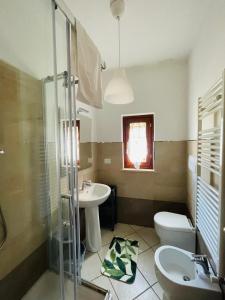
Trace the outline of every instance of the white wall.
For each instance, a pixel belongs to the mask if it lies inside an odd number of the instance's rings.
[[[52,72],[52,33],[51,10],[51,1],[41,0],[43,1],[29,0],[15,0],[11,1],[7,0],[0,0],[0,59],[26,72],[39,79],[40,79]]]
[[[189,62],[189,84],[188,117],[188,140],[194,140],[197,138],[197,99],[206,93],[209,88],[219,79],[225,67],[225,0],[215,0],[211,6],[204,24],[196,44],[191,54]]]
[[[0,0],[0,49],[0,59],[40,80],[48,75],[53,75],[53,48],[52,25],[51,0],[23,0],[23,4],[20,0],[7,1],[9,0]],[[57,68],[58,73],[66,70],[67,63],[66,36],[66,28],[65,17],[56,9],[56,30],[57,52]],[[48,83],[46,86],[47,105],[46,109],[48,114],[47,122],[49,126],[47,126],[47,137],[49,142],[55,142],[55,133],[53,125],[55,121],[53,112],[54,110],[54,88],[53,83]],[[93,119],[95,113],[95,109],[78,102],[78,107],[83,107],[89,111],[88,116]],[[64,100],[64,90],[60,81],[58,91],[60,99],[59,104]],[[96,140],[95,122],[93,121],[93,130],[92,137]]]
[[[97,142],[121,142],[121,114],[155,112],[155,139],[158,141],[165,141],[170,140],[175,141],[182,140],[186,140],[187,136],[187,63],[183,60],[177,61],[169,60],[160,63],[148,66],[132,67],[127,69],[127,76],[134,90],[135,100],[132,104],[126,105],[112,105],[104,102],[103,110],[97,110],[96,114],[97,130]],[[103,85],[105,85],[111,77],[111,72],[105,71]]]

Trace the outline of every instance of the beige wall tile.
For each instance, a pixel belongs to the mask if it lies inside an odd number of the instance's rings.
[[[43,204],[46,196],[43,176],[45,172],[44,153],[43,109],[42,92],[42,86],[41,82],[0,61],[0,117],[1,123],[0,146],[5,150],[5,154],[0,157],[0,195],[1,193],[0,203],[6,220],[8,232],[7,240],[0,252],[0,279],[11,271],[38,247],[47,239],[46,226],[46,222],[43,209]]]
[[[195,221],[195,203],[196,179],[196,172],[194,172],[188,168],[188,164],[187,167],[187,192],[187,202],[189,211],[191,215],[193,221]],[[188,141],[187,144],[187,159],[188,161],[188,157],[192,156],[196,158],[197,160],[197,141]]]
[[[155,200],[159,200],[179,202],[185,202],[187,197],[186,179],[187,179],[186,163],[187,155],[187,146],[185,141],[179,142],[155,142],[155,172],[135,172],[122,170],[122,143],[98,143],[97,146],[98,151],[97,160],[97,180],[101,182],[112,184],[116,184],[118,188],[118,195],[122,197],[138,198]],[[104,164],[104,158],[111,158],[111,164]]]
[[[92,152],[92,166],[81,170],[79,170],[78,175],[78,184],[80,188],[81,186],[83,181],[86,180],[91,180],[92,182],[96,182],[97,180],[97,165],[98,161],[97,156],[97,143],[89,143],[91,144]]]

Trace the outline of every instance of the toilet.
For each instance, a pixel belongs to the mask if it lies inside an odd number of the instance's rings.
[[[185,215],[168,212],[160,212],[155,214],[154,219],[155,228],[156,232],[160,239],[161,245],[169,245],[178,247],[191,252],[195,252],[195,229],[192,225],[191,222]]]

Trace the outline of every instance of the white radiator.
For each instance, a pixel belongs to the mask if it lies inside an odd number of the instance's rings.
[[[218,276],[225,277],[225,243],[224,239],[225,215],[225,200],[224,193],[225,189],[224,166],[224,97],[224,79],[220,79],[208,92],[206,95],[198,100],[198,132],[197,179],[196,216],[196,222],[197,226],[214,262]]]

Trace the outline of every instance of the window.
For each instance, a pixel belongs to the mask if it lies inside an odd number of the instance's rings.
[[[123,164],[124,168],[133,169],[153,169],[154,149],[153,151],[154,137],[154,114],[147,114],[145,115],[139,115],[123,116]]]
[[[70,146],[70,138],[71,138],[69,130],[69,121],[62,121],[63,141],[62,155],[63,161],[63,165],[66,166],[67,164],[70,165],[71,156],[70,155],[71,151]],[[73,154],[73,158],[75,158],[75,146],[77,147],[77,163],[79,167],[80,152],[79,154],[80,133],[80,121],[78,120],[76,120],[76,127],[74,121],[72,121],[72,135],[74,138],[75,134],[75,129],[76,131],[76,136],[77,140],[76,145],[75,144],[75,140],[73,137],[73,149],[74,153]],[[74,160],[73,165],[75,165],[75,161]]]

